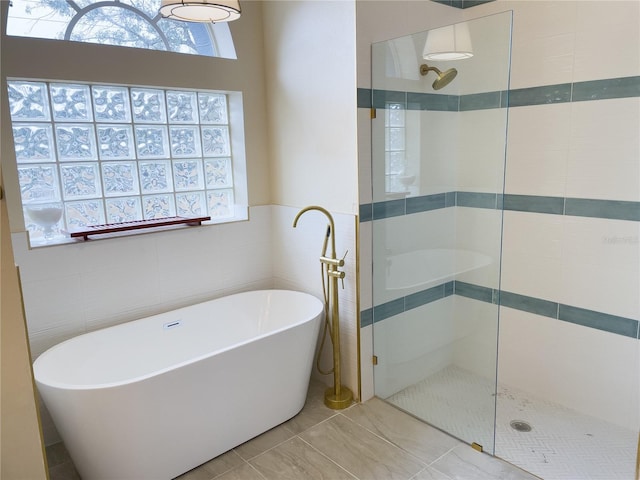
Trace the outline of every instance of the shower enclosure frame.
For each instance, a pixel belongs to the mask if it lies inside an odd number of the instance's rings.
[[[374,378],[376,395],[481,450],[495,454],[495,424],[501,248],[506,147],[512,12],[506,12],[466,22],[474,39],[474,58],[448,62],[421,59],[427,31],[372,45],[372,105],[378,113],[372,125],[373,251],[373,336],[375,357]],[[470,416],[459,415],[464,406],[440,409],[440,419],[410,405],[418,384],[443,372],[441,381],[457,383],[456,376],[474,375],[483,379],[469,399],[456,386],[445,403],[466,402]],[[469,431],[455,422],[455,418],[478,425]],[[432,69],[439,76],[432,84],[432,76],[424,77]],[[477,167],[476,157],[486,160],[486,166]],[[476,139],[476,145],[469,144],[468,138]],[[442,332],[439,340],[432,332]]]

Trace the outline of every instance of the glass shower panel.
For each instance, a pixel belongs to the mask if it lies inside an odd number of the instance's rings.
[[[509,79],[511,30],[511,11],[459,24],[469,30],[474,57],[455,61],[424,60],[423,53],[429,30],[372,45],[372,102],[378,113],[372,127],[373,217],[374,352],[378,360],[375,370],[375,395],[469,443],[475,443],[494,454],[498,314],[503,194],[507,118],[506,97]]]

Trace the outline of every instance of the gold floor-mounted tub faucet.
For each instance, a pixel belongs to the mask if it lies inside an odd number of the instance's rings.
[[[325,392],[324,404],[328,407],[336,410],[346,408],[352,403],[353,395],[349,389],[341,384],[340,330],[339,321],[338,279],[344,280],[345,272],[338,269],[344,266],[344,258],[338,259],[336,255],[335,240],[335,226],[333,218],[329,211],[319,206],[308,206],[299,211],[294,220],[293,227],[295,228],[300,217],[307,211],[316,210],[326,215],[329,221],[320,258],[322,282],[325,305],[325,329],[323,335],[323,341],[318,352],[317,361],[317,367],[320,373],[328,374],[334,372],[334,386],[329,388]],[[329,331],[331,341],[333,349],[333,369],[324,373],[319,366],[319,359],[327,330]],[[330,239],[331,245],[331,253],[327,256],[327,247]],[[329,303],[331,307],[329,314]]]

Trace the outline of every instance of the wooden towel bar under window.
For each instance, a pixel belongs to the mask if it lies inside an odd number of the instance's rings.
[[[81,237],[86,241],[90,235],[104,234],[157,227],[184,224],[192,226],[199,225],[204,221],[210,220],[211,216],[201,217],[194,217],[192,218],[186,217],[175,216],[156,219],[145,220],[89,226],[83,227],[83,230],[70,232],[70,237]]]

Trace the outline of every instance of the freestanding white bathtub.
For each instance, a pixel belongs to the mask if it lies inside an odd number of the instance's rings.
[[[323,304],[313,296],[293,291],[265,290],[237,294],[82,335],[57,345],[40,356],[34,363],[34,373],[38,388],[60,434],[83,480],[102,479],[133,480],[173,478],[289,419],[300,411],[305,402]]]

